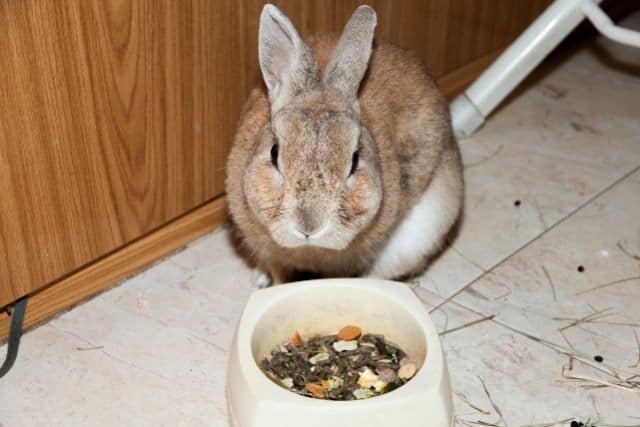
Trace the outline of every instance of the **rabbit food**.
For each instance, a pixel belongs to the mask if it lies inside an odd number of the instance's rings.
[[[261,369],[274,382],[295,393],[312,398],[331,400],[355,400],[369,398],[389,392],[403,385],[416,374],[416,364],[397,346],[385,340],[384,336],[367,333],[363,335],[359,327],[350,325],[341,329],[338,334],[314,337],[304,340],[296,330],[288,343],[276,347],[260,364]]]

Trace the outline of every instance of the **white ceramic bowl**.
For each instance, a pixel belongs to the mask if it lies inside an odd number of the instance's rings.
[[[332,279],[294,283],[257,291],[251,296],[245,308],[236,331],[231,349],[227,382],[227,397],[231,424],[236,427],[443,427],[453,425],[452,405],[449,378],[438,334],[424,306],[406,285],[394,282],[366,279]],[[263,359],[277,345],[287,341],[295,329],[306,337],[334,333],[347,324],[359,325],[365,332],[381,334],[399,346],[418,362],[419,370],[407,384],[384,395],[357,401],[330,401],[307,398],[286,390],[269,380],[259,368],[257,362]]]

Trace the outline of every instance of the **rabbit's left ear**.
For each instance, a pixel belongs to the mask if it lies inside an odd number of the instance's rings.
[[[314,89],[320,82],[319,70],[316,60],[311,50],[302,40],[290,20],[275,6],[268,4],[263,9],[260,19],[259,38],[259,55],[260,65],[265,83],[267,87],[272,108],[272,113],[278,110],[292,98],[307,90]]]
[[[339,90],[350,100],[354,102],[357,98],[357,92],[362,79],[367,69],[372,50],[372,45],[377,19],[376,12],[370,7],[365,5],[358,7],[346,25],[342,35],[325,70],[324,83]]]

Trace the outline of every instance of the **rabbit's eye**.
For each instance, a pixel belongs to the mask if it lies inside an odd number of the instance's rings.
[[[277,143],[272,146],[270,154],[271,156],[271,161],[273,165],[277,170],[278,168],[278,156],[279,148]]]
[[[359,161],[359,153],[360,152],[356,151],[353,153],[352,160],[352,164],[349,176],[353,175],[353,174],[357,169]]]

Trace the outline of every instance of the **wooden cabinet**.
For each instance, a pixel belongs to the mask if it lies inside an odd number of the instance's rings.
[[[250,89],[260,82],[257,58],[258,18],[263,2],[256,0],[5,0],[0,3],[0,193],[0,307],[44,287],[65,283],[78,294],[58,306],[70,305],[84,294],[77,288],[88,284],[88,294],[116,280],[122,274],[181,244],[186,231],[189,238],[210,229],[207,220],[220,222],[223,212],[224,163],[241,107]],[[450,93],[464,86],[548,4],[550,0],[370,0],[379,15],[378,35],[418,52]],[[304,36],[321,31],[339,31],[361,0],[284,0],[276,2],[290,17]],[[162,238],[154,249],[152,239],[177,220],[171,239]],[[82,274],[97,265],[102,269],[102,279]],[[129,259],[117,254],[133,246]]]
[[[10,0],[0,3],[0,50],[2,54],[0,73],[0,233],[0,306],[18,297],[75,270],[223,193],[225,157],[243,98],[237,79],[242,57],[237,30],[230,25],[238,17],[234,1],[34,1]]]

